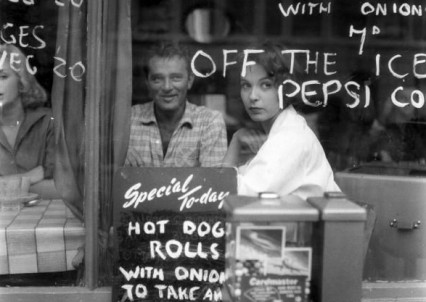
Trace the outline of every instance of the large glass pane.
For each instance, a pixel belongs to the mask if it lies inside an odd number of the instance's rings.
[[[161,40],[179,41],[196,54],[192,70],[197,75],[188,97],[191,102],[221,111],[227,126],[229,140],[238,129],[253,125],[241,101],[239,84],[241,71],[233,64],[245,49],[250,49],[255,42],[270,40],[286,47],[288,59],[296,61],[300,66],[301,75],[298,81],[285,85],[283,92],[285,98],[297,98],[297,110],[305,119],[320,141],[339,185],[349,198],[355,201],[368,204],[374,229],[370,224],[372,234],[366,260],[364,280],[380,281],[425,280],[424,232],[421,227],[425,217],[424,193],[426,149],[425,126],[426,117],[425,104],[425,43],[424,22],[425,4],[421,1],[368,2],[352,1],[338,1],[314,3],[291,1],[235,1],[210,1],[203,9],[221,10],[231,28],[225,35],[211,37],[213,21],[188,23],[186,18],[191,9],[200,7],[197,1],[145,1],[132,1],[133,25],[133,58],[134,62],[133,85],[133,104],[141,104],[150,101],[143,64],[149,46]],[[265,138],[259,135],[246,156],[252,156],[259,150]],[[194,34],[196,28],[196,34],[210,33],[206,41]],[[196,27],[188,31],[188,24]]]
[[[0,1],[0,88],[0,197],[1,201],[0,220],[0,283],[1,287],[20,286],[54,286],[77,285],[82,279],[83,273],[84,235],[85,231],[82,220],[83,197],[82,192],[84,159],[82,149],[84,128],[85,64],[86,43],[85,38],[85,23],[86,13],[84,1]]]

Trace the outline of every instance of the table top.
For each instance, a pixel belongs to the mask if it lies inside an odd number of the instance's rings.
[[[30,207],[25,207],[18,211],[6,211],[0,212],[0,274],[12,274],[33,273],[66,271],[75,269],[72,264],[72,260],[76,255],[79,248],[83,246],[85,233],[83,225],[66,206],[62,200],[58,199],[52,200],[41,200],[37,205]]]

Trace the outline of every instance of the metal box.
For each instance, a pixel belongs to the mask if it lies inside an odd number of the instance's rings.
[[[363,256],[365,237],[366,210],[350,201],[341,192],[329,192],[322,196],[314,197],[305,201],[293,196],[278,196],[272,193],[262,194],[258,197],[230,196],[225,200],[225,210],[227,214],[226,283],[226,292],[229,297],[226,301],[250,302],[309,302],[359,302],[361,298]]]
[[[426,280],[426,234],[425,230],[426,214],[426,170],[408,166],[386,165],[365,165],[342,172],[336,173],[336,181],[347,196],[353,200],[367,203],[373,207],[377,217],[367,253],[364,275],[364,279],[373,281],[378,280],[394,281],[413,280]]]
[[[245,196],[231,196],[225,200],[225,209],[227,213],[227,238],[226,263],[228,280],[227,287],[231,300],[244,302],[261,301],[291,301],[300,302],[307,301],[310,293],[310,283],[312,271],[312,248],[311,243],[312,223],[319,220],[319,211],[304,200],[294,196],[285,196],[280,198],[272,193],[263,193],[258,198]]]

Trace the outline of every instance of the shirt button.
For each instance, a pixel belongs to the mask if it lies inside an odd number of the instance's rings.
[[[160,140],[156,140],[156,144],[159,144],[160,142]]]

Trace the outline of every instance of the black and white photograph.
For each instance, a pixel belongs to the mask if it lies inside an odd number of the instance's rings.
[[[0,302],[166,302],[426,302],[426,0],[0,0]]]
[[[236,256],[238,260],[255,259],[261,259],[268,260],[266,259],[276,258],[280,259],[284,256],[286,232],[285,227],[272,227],[265,226],[261,227],[249,226],[241,226],[237,229],[236,250]]]

